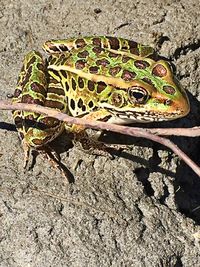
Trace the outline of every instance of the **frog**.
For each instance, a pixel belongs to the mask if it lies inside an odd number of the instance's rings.
[[[125,38],[106,36],[90,36],[46,41],[43,45],[43,50],[49,55],[45,59],[40,52],[33,50],[26,54],[14,93],[13,103],[19,103],[36,104],[56,109],[70,116],[125,125],[137,122],[141,123],[167,121],[177,119],[186,116],[190,110],[190,104],[186,93],[174,73],[169,61],[160,56],[151,46],[142,44]],[[15,110],[13,114],[14,121],[21,140],[24,153],[24,168],[27,164],[30,149],[41,150],[57,137],[65,130],[78,136],[85,136],[86,129],[79,125],[70,125],[51,117],[31,112]]]

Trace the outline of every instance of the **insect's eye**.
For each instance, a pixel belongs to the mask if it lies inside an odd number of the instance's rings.
[[[133,103],[144,104],[148,99],[148,93],[145,89],[141,87],[135,86],[136,87],[132,87],[128,89],[128,94],[130,102]]]

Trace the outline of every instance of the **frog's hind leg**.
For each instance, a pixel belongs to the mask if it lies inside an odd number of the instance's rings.
[[[52,40],[46,41],[43,45],[43,49],[48,53],[53,54],[67,52],[71,51],[72,49],[76,49],[83,48],[89,45],[90,46],[98,47],[107,49],[112,50],[116,53],[117,51],[122,54],[124,53],[128,53],[130,57],[131,53],[132,54],[139,57],[147,57],[151,55],[155,55],[155,51],[152,47],[145,45],[140,44],[134,41],[133,41],[123,38],[108,36],[90,36],[88,37],[83,37],[64,39],[56,40]]]

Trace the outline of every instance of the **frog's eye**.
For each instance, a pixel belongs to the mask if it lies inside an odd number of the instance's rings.
[[[148,93],[145,89],[141,87],[135,86],[136,87],[132,87],[128,89],[128,93],[129,99],[131,103],[137,103],[141,104],[145,103],[148,99]]]

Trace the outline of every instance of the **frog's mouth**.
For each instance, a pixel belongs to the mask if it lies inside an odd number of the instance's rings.
[[[147,110],[144,108],[139,107],[139,108],[123,110],[121,108],[113,107],[113,106],[106,103],[101,103],[104,104],[100,106],[107,109],[111,113],[111,117],[108,121],[111,123],[124,124],[128,124],[136,122],[146,123],[150,122],[161,121],[166,121],[173,120],[177,118],[180,118],[182,112],[179,110],[168,112],[163,112],[165,111],[160,112],[157,110],[155,111],[151,110]]]
[[[159,113],[141,112],[136,112],[138,111],[133,112],[119,113],[115,111],[115,112],[110,111],[114,116],[113,115],[109,122],[124,124],[122,123],[129,123],[138,122],[145,123],[159,121],[167,121],[177,119],[175,118],[180,117],[176,115],[178,114],[171,114],[171,116],[168,115],[170,114],[166,114],[166,115],[162,113],[158,114]],[[119,121],[120,122],[115,122],[115,121]]]

